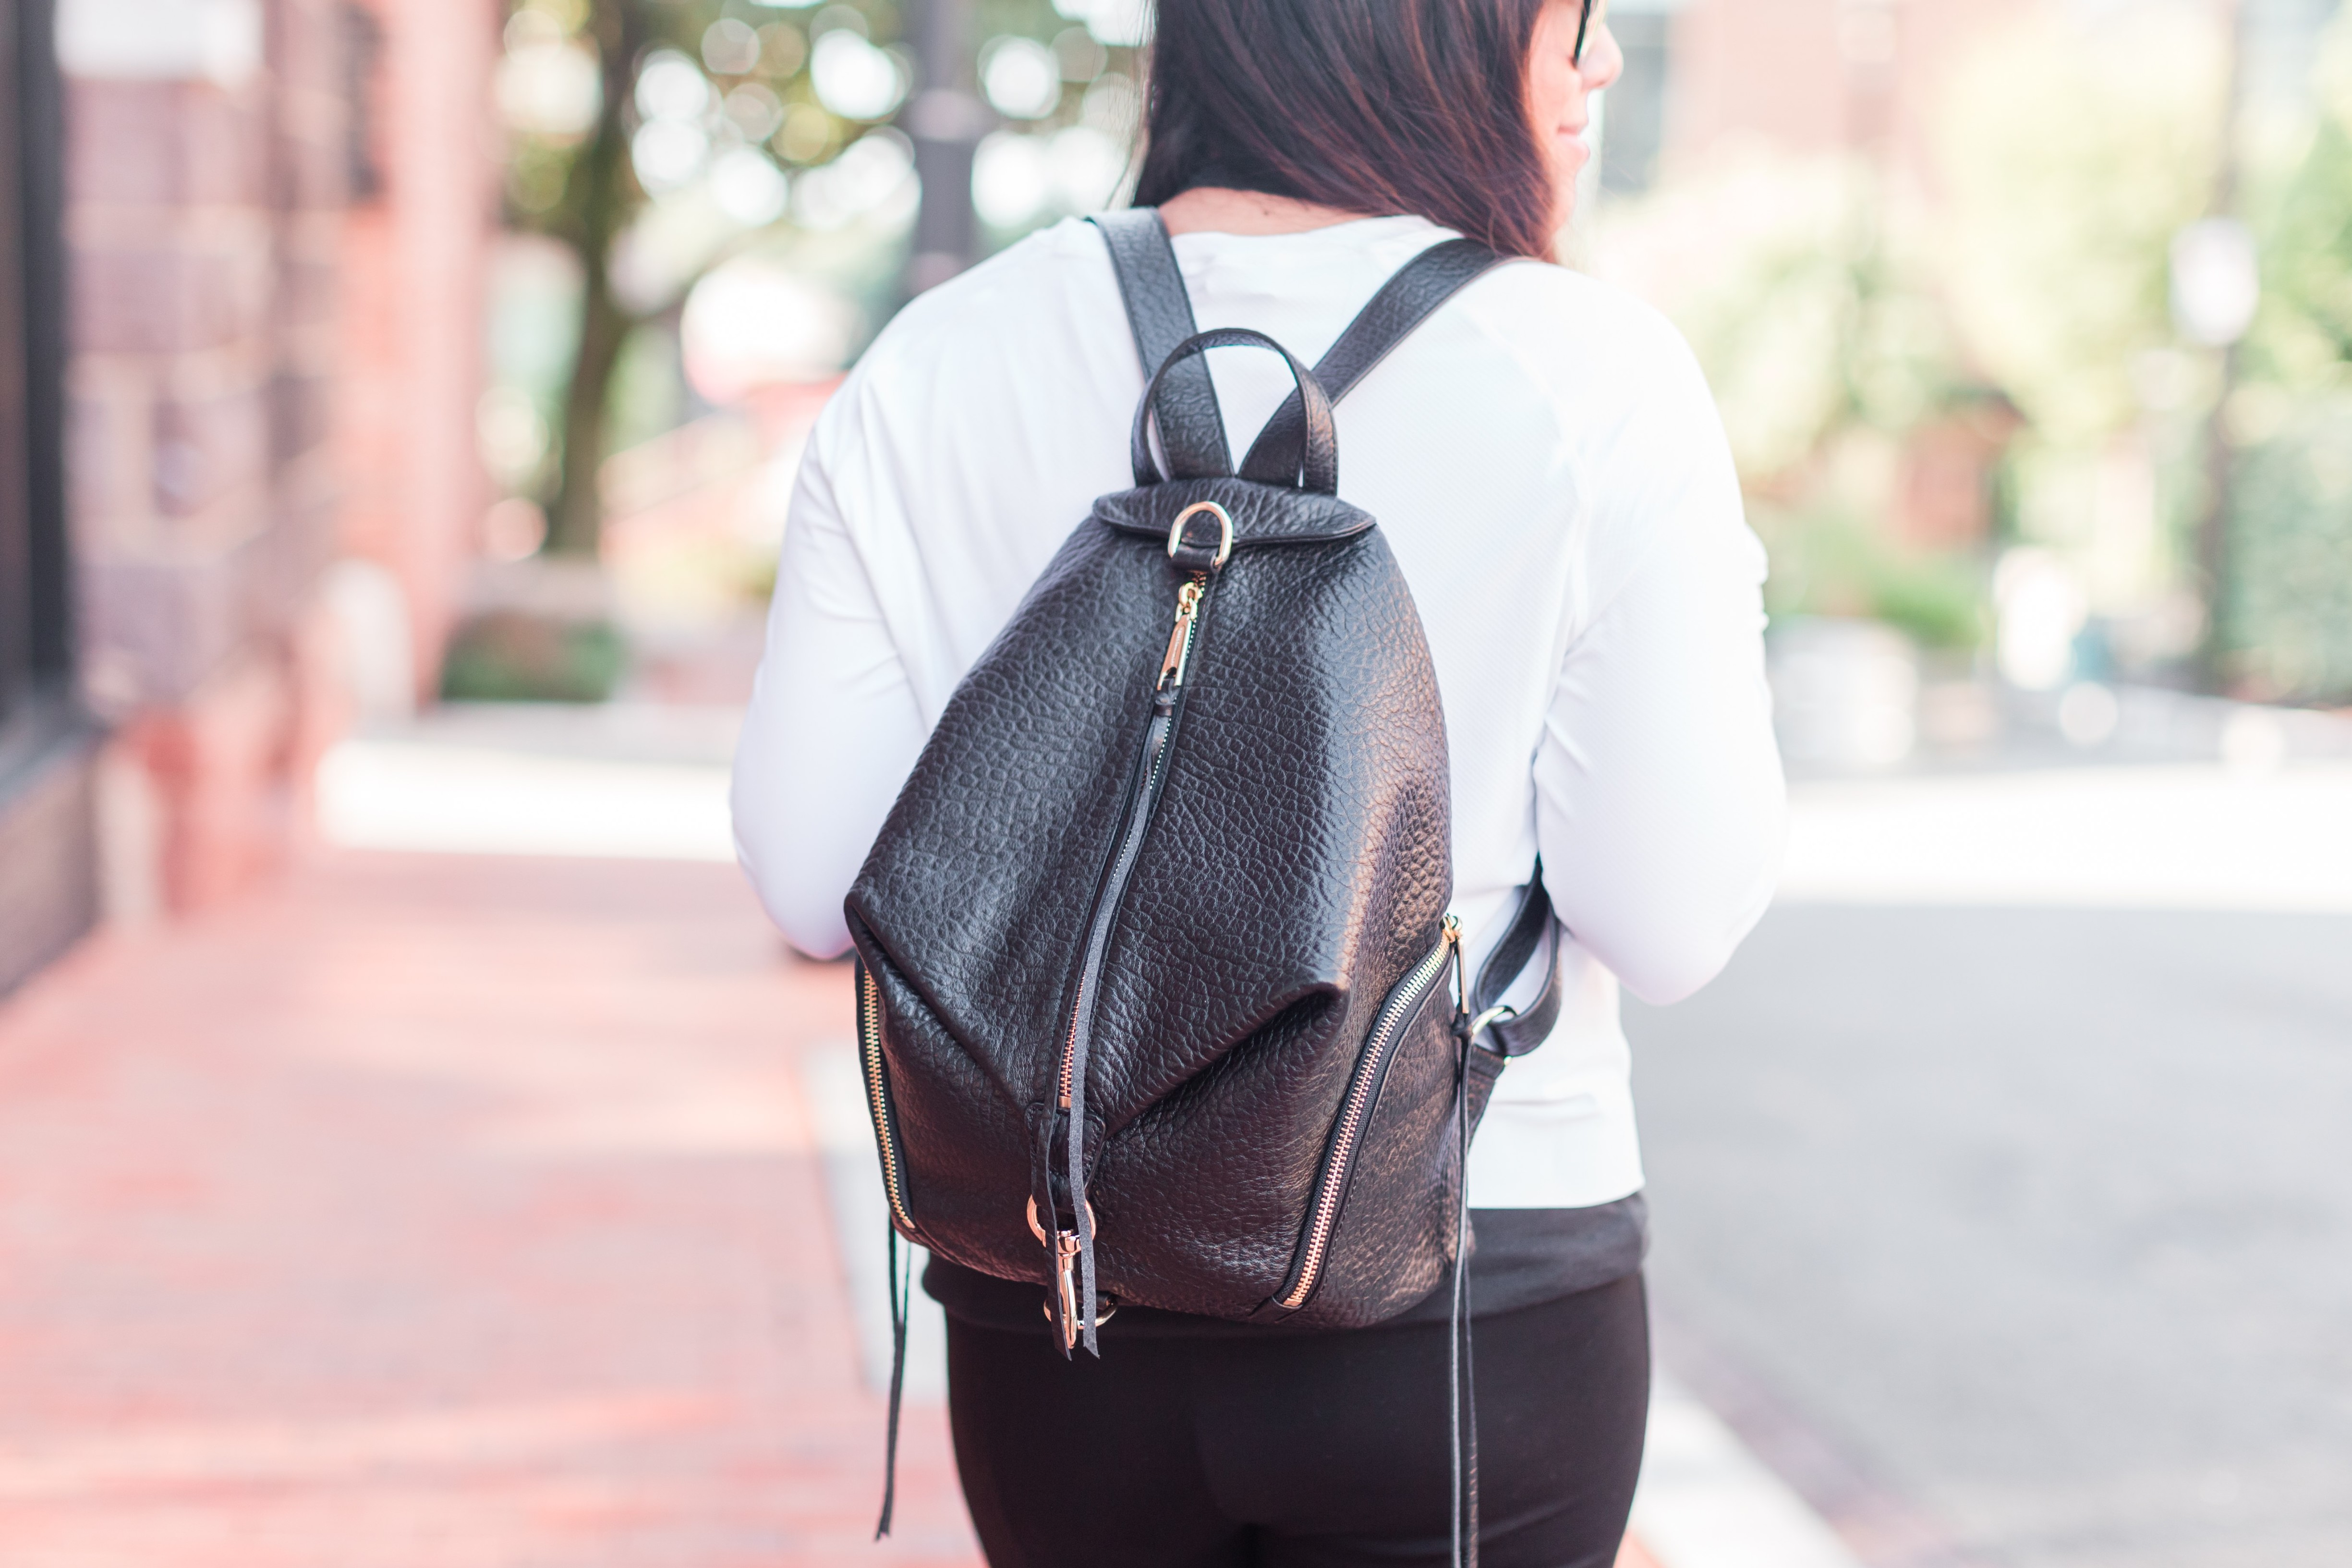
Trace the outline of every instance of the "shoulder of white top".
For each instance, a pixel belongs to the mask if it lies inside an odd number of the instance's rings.
[[[1089,241],[1099,249],[1099,237],[1080,220],[1071,218],[1032,234],[910,300],[885,324],[859,361],[861,372],[928,366],[959,342],[998,340],[1034,321],[1050,302],[1067,300],[1073,288],[1115,287],[1106,260],[1097,266],[1087,251]]]
[[[1521,338],[1531,333],[1544,341],[1593,354],[1635,359],[1688,352],[1680,331],[1657,308],[1623,288],[1563,266],[1524,259],[1501,266],[1465,291],[1464,301],[1473,314]]]
[[[1680,331],[1655,307],[1622,287],[1563,267],[1528,260],[1499,267],[1464,291],[1456,321],[1511,360],[1538,393],[1553,396],[1579,411],[1574,428],[1603,412],[1624,416],[1643,405],[1675,422],[1712,413],[1712,401],[1695,355]]]

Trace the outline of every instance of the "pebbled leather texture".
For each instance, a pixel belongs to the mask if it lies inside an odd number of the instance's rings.
[[[1095,215],[1088,220],[1102,232],[1114,261],[1124,304],[1147,382],[1159,371],[1177,347],[1199,331],[1167,232],[1155,210],[1144,208]],[[1223,474],[1232,472],[1229,444],[1208,367],[1196,358],[1175,373],[1164,393],[1164,404],[1184,414],[1173,437],[1163,428],[1163,444],[1176,473]]]
[[[1317,1287],[1295,1312],[1276,1303],[1297,1260],[1347,1093],[1381,1005],[1436,947],[1452,887],[1448,751],[1435,672],[1412,597],[1374,520],[1327,493],[1208,473],[1106,496],[1071,535],[949,703],[846,900],[850,931],[880,994],[888,1106],[915,1237],[963,1266],[1051,1286],[1053,1263],[1027,1226],[1032,1196],[1066,1207],[1057,1079],[1097,901],[1115,884],[1077,1107],[1100,1291],[1121,1302],[1309,1329],[1376,1323],[1429,1292],[1452,1263],[1461,1163],[1454,1109],[1462,1049],[1452,994],[1440,984],[1405,1026],[1366,1116]],[[1167,534],[1178,512],[1213,500],[1234,519],[1236,547],[1222,568],[1170,559]],[[1181,700],[1159,690],[1181,589],[1201,589]],[[1153,792],[1137,793],[1139,748],[1156,713],[1175,716]],[[1137,798],[1155,803],[1123,883],[1109,869]],[[1301,430],[1328,441],[1329,407],[1310,393]],[[1480,1110],[1496,1069],[1472,1061],[1470,1097]]]

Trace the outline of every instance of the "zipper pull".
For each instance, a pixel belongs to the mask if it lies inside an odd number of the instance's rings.
[[[1175,619],[1163,660],[1159,687],[1163,691],[1182,686],[1189,650],[1198,616],[1204,574],[1197,574],[1180,588]]]
[[[1468,993],[1461,930],[1457,916],[1450,912],[1442,919],[1442,941],[1449,952],[1449,962],[1454,973],[1454,987],[1456,1004],[1453,1023],[1458,1034],[1468,1021],[1470,998]]]
[[[1048,1321],[1055,1320],[1056,1303],[1061,1308],[1059,1316],[1066,1353],[1075,1348],[1086,1327],[1079,1321],[1080,1309],[1076,1272],[1083,1245],[1078,1232],[1055,1226],[1050,1237],[1041,1221],[1034,1197],[1028,1201],[1026,1215],[1029,1229],[1046,1248],[1054,1265],[1055,1300],[1043,1304]],[[1111,1312],[1097,1311],[1096,1325],[1108,1321]]]
[[[1065,1352],[1074,1350],[1082,1333],[1075,1271],[1080,1253],[1080,1237],[1076,1232],[1056,1229],[1053,1249],[1056,1276],[1056,1286]]]

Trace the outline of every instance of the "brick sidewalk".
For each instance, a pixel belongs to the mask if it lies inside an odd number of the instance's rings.
[[[97,938],[0,1009],[0,1564],[7,1568],[979,1568],[936,1406],[908,1414],[897,1536],[872,1547],[881,1411],[862,1383],[795,1059],[809,1044],[851,1033],[846,972],[788,960],[731,867],[332,854],[265,896],[186,926]]]
[[[0,1010],[0,1563],[17,1568],[563,1568],[976,1564],[936,1408],[909,1416],[898,1538],[871,1549],[880,1413],[862,1384],[792,1061],[804,1042],[850,1028],[845,973],[787,961],[731,868],[342,855],[327,858],[268,896],[187,927],[95,940]]]

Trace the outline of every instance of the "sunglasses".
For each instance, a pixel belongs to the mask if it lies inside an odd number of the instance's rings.
[[[1572,56],[1572,63],[1580,67],[1583,62],[1591,32],[1597,0],[1582,0],[1579,26]]]

